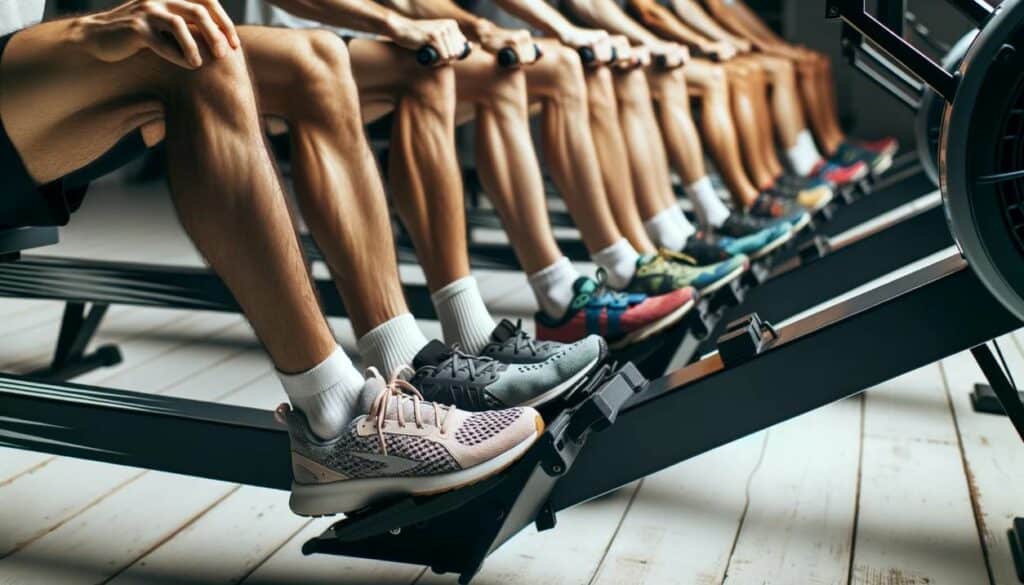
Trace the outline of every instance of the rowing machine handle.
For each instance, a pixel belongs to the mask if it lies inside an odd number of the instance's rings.
[[[497,54],[497,61],[500,67],[505,68],[513,68],[519,65],[520,62],[519,57],[516,51],[510,47],[506,47],[499,50]]]
[[[425,66],[434,66],[440,59],[440,54],[432,45],[425,45],[416,50],[416,59],[419,64]]]
[[[425,66],[434,66],[440,61],[440,55],[436,48],[430,45],[425,45],[416,50],[416,59],[419,64]],[[472,50],[471,45],[467,42],[464,46],[463,52],[458,57],[459,61],[468,57]]]
[[[577,50],[583,65],[594,65],[596,60],[596,55],[592,48],[588,47],[582,47]],[[616,47],[611,47],[611,56],[607,64],[613,64],[618,58]]]

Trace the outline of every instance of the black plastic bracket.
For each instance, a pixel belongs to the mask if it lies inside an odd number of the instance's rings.
[[[710,301],[709,312],[714,313],[725,307],[732,307],[739,306],[743,302],[746,292],[746,288],[742,278],[737,278],[720,289],[710,296]]]
[[[718,339],[718,350],[723,363],[727,368],[739,365],[749,361],[769,348],[774,341],[778,339],[778,334],[770,323],[761,319],[757,313],[751,313],[726,325],[726,333]]]
[[[48,381],[65,381],[98,368],[116,365],[122,361],[122,355],[118,346],[110,344],[101,346],[92,352],[86,354],[86,348],[94,336],[110,305],[102,303],[67,302],[65,308],[53,360],[48,367],[36,370],[26,375],[31,378]]]
[[[527,525],[534,523],[541,529],[552,528],[556,522],[554,509],[549,502],[550,493],[560,478],[568,471],[591,434],[612,426],[619,411],[632,396],[646,388],[647,381],[630,363],[613,373],[608,370],[591,392],[574,393],[575,405],[556,416],[526,456],[503,473],[454,492],[420,498],[410,497],[354,514],[335,524],[321,535],[306,542],[302,549],[305,554],[331,554],[425,565],[438,573],[460,573],[459,583],[467,584],[479,570],[487,555]]]
[[[832,252],[830,241],[825,236],[815,236],[815,237],[803,243],[798,250],[798,254],[802,265],[809,264],[827,255]]]

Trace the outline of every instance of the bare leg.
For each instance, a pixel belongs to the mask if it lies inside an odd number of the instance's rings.
[[[761,149],[764,170],[772,180],[784,171],[778,158],[774,137],[775,133],[775,122],[769,103],[770,86],[768,72],[761,66],[754,64],[750,81],[749,97],[756,113],[756,119],[758,123],[758,136]]]
[[[349,47],[353,71],[364,106],[364,113],[371,115],[393,107],[395,120],[392,132],[389,177],[391,190],[402,222],[409,231],[430,289],[435,291],[470,274],[467,246],[463,186],[454,144],[455,89],[453,70],[449,67],[427,68],[418,65],[412,52],[388,43],[355,38]]]
[[[632,163],[627,143],[626,133],[631,129],[623,125],[623,120],[633,121],[632,113],[621,112],[612,72],[606,67],[587,70],[585,74],[588,90],[591,125],[599,158],[609,205],[620,231],[638,252],[653,253],[657,250],[645,230],[637,208],[635,174],[624,172],[624,165]]]
[[[335,34],[325,31],[281,30],[257,27],[239,27],[239,33],[246,48],[263,114],[283,118],[289,126],[292,145],[294,186],[301,211],[330,268],[358,338],[375,327],[408,312],[397,271],[397,263],[384,188],[363,131],[357,92],[344,42]]]
[[[754,94],[758,88],[758,84],[754,77],[757,73],[753,71],[751,67],[737,63],[728,67],[732,108],[739,134],[743,153],[749,175],[759,189],[763,190],[770,186],[774,179],[769,170],[765,156],[762,138],[762,122],[759,118],[760,113],[754,101]]]
[[[755,60],[765,69],[771,88],[770,96],[773,119],[780,143],[784,149],[792,149],[796,144],[800,133],[808,128],[800,107],[795,68],[791,62],[784,59],[765,56],[758,56]]]
[[[615,74],[615,85],[621,123],[636,197],[635,206],[639,213],[638,220],[647,221],[677,203],[672,189],[668,158],[655,110],[652,91],[644,71],[638,69]],[[699,173],[698,179],[706,176],[700,144],[698,136],[691,146],[697,152],[692,167],[693,174]],[[688,97],[683,86],[681,106],[688,109]],[[692,132],[697,133],[691,118],[687,117],[682,122],[688,123]],[[665,74],[651,71],[650,76],[659,77]],[[659,92],[659,104],[664,102]],[[692,183],[688,176],[687,184]]]
[[[476,159],[482,182],[501,219],[510,241],[525,272],[530,275],[553,264],[562,256],[554,239],[548,217],[542,176],[529,130],[529,117],[525,74],[520,70],[507,70],[499,68],[494,57],[483,51],[474,51],[467,59],[454,63],[459,104],[467,103],[473,108],[476,120]]]
[[[602,250],[622,239],[608,203],[608,196],[603,182],[594,136],[591,130],[591,117],[587,101],[587,88],[584,81],[580,60],[574,51],[557,43],[540,40],[545,56],[538,63],[526,68],[529,96],[543,103],[542,142],[544,155],[551,173],[580,231],[587,248],[592,253]]]
[[[826,110],[826,121],[830,137],[828,153],[832,154],[846,138],[841,128],[839,121],[837,98],[835,91],[835,82],[831,67],[831,60],[824,55],[816,54],[819,65],[818,78],[821,98]]]
[[[729,107],[729,94],[725,72],[722,68],[703,61],[693,60],[684,69],[686,81],[697,89],[701,98],[703,109],[702,123],[703,135],[716,162],[726,184],[739,208],[745,208],[752,204],[759,194],[757,187],[750,180],[743,165],[736,130]]]
[[[324,360],[337,347],[319,308],[269,155],[265,150],[255,101],[240,51],[193,71],[178,68],[146,51],[117,64],[100,63],[79,52],[66,49],[62,20],[24,30],[11,40],[2,63],[4,84],[0,114],[31,175],[40,182],[51,181],[98,157],[126,133],[147,124],[154,140],[165,119],[171,190],[184,227],[215,270],[224,279],[280,370],[291,372],[304,371]]]
[[[827,154],[832,152],[839,146],[834,136],[827,104],[821,90],[819,65],[814,58],[797,62],[797,68],[800,91],[805,110],[812,130],[822,151]]]

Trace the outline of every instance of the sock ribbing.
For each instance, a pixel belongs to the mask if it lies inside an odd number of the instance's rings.
[[[330,439],[337,436],[348,422],[357,415],[359,396],[364,383],[363,376],[357,371],[349,358],[340,347],[336,347],[332,354],[319,364],[307,371],[297,374],[285,374],[278,371],[278,376],[292,405],[306,416],[312,431],[322,439]]]
[[[541,311],[551,318],[556,319],[563,317],[571,304],[575,294],[573,287],[576,281],[581,275],[567,258],[563,256],[554,263],[528,276],[528,281],[534,293]]]
[[[415,319],[409,312],[389,320],[371,330],[356,341],[359,351],[366,365],[376,367],[384,377],[388,377],[404,366],[411,366],[414,357],[428,342],[416,323]]]
[[[433,293],[431,297],[439,318],[446,343],[460,346],[464,351],[474,354],[479,353],[488,342],[496,325],[483,300],[476,280],[471,276],[467,276],[451,283]]]

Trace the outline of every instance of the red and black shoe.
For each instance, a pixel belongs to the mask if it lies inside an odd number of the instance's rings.
[[[619,293],[602,289],[595,280],[583,276],[574,283],[575,295],[566,315],[559,319],[554,319],[539,311],[535,317],[537,340],[571,343],[593,334],[603,337],[611,349],[620,349],[644,340],[673,326],[681,320],[696,306],[699,296],[695,288],[687,287],[660,296],[649,296],[641,294]]]
[[[826,160],[823,160],[818,163],[809,176],[823,179],[835,186],[841,187],[852,184],[865,178],[870,174],[870,170],[867,164],[862,161],[858,161],[847,166],[842,166]]]

